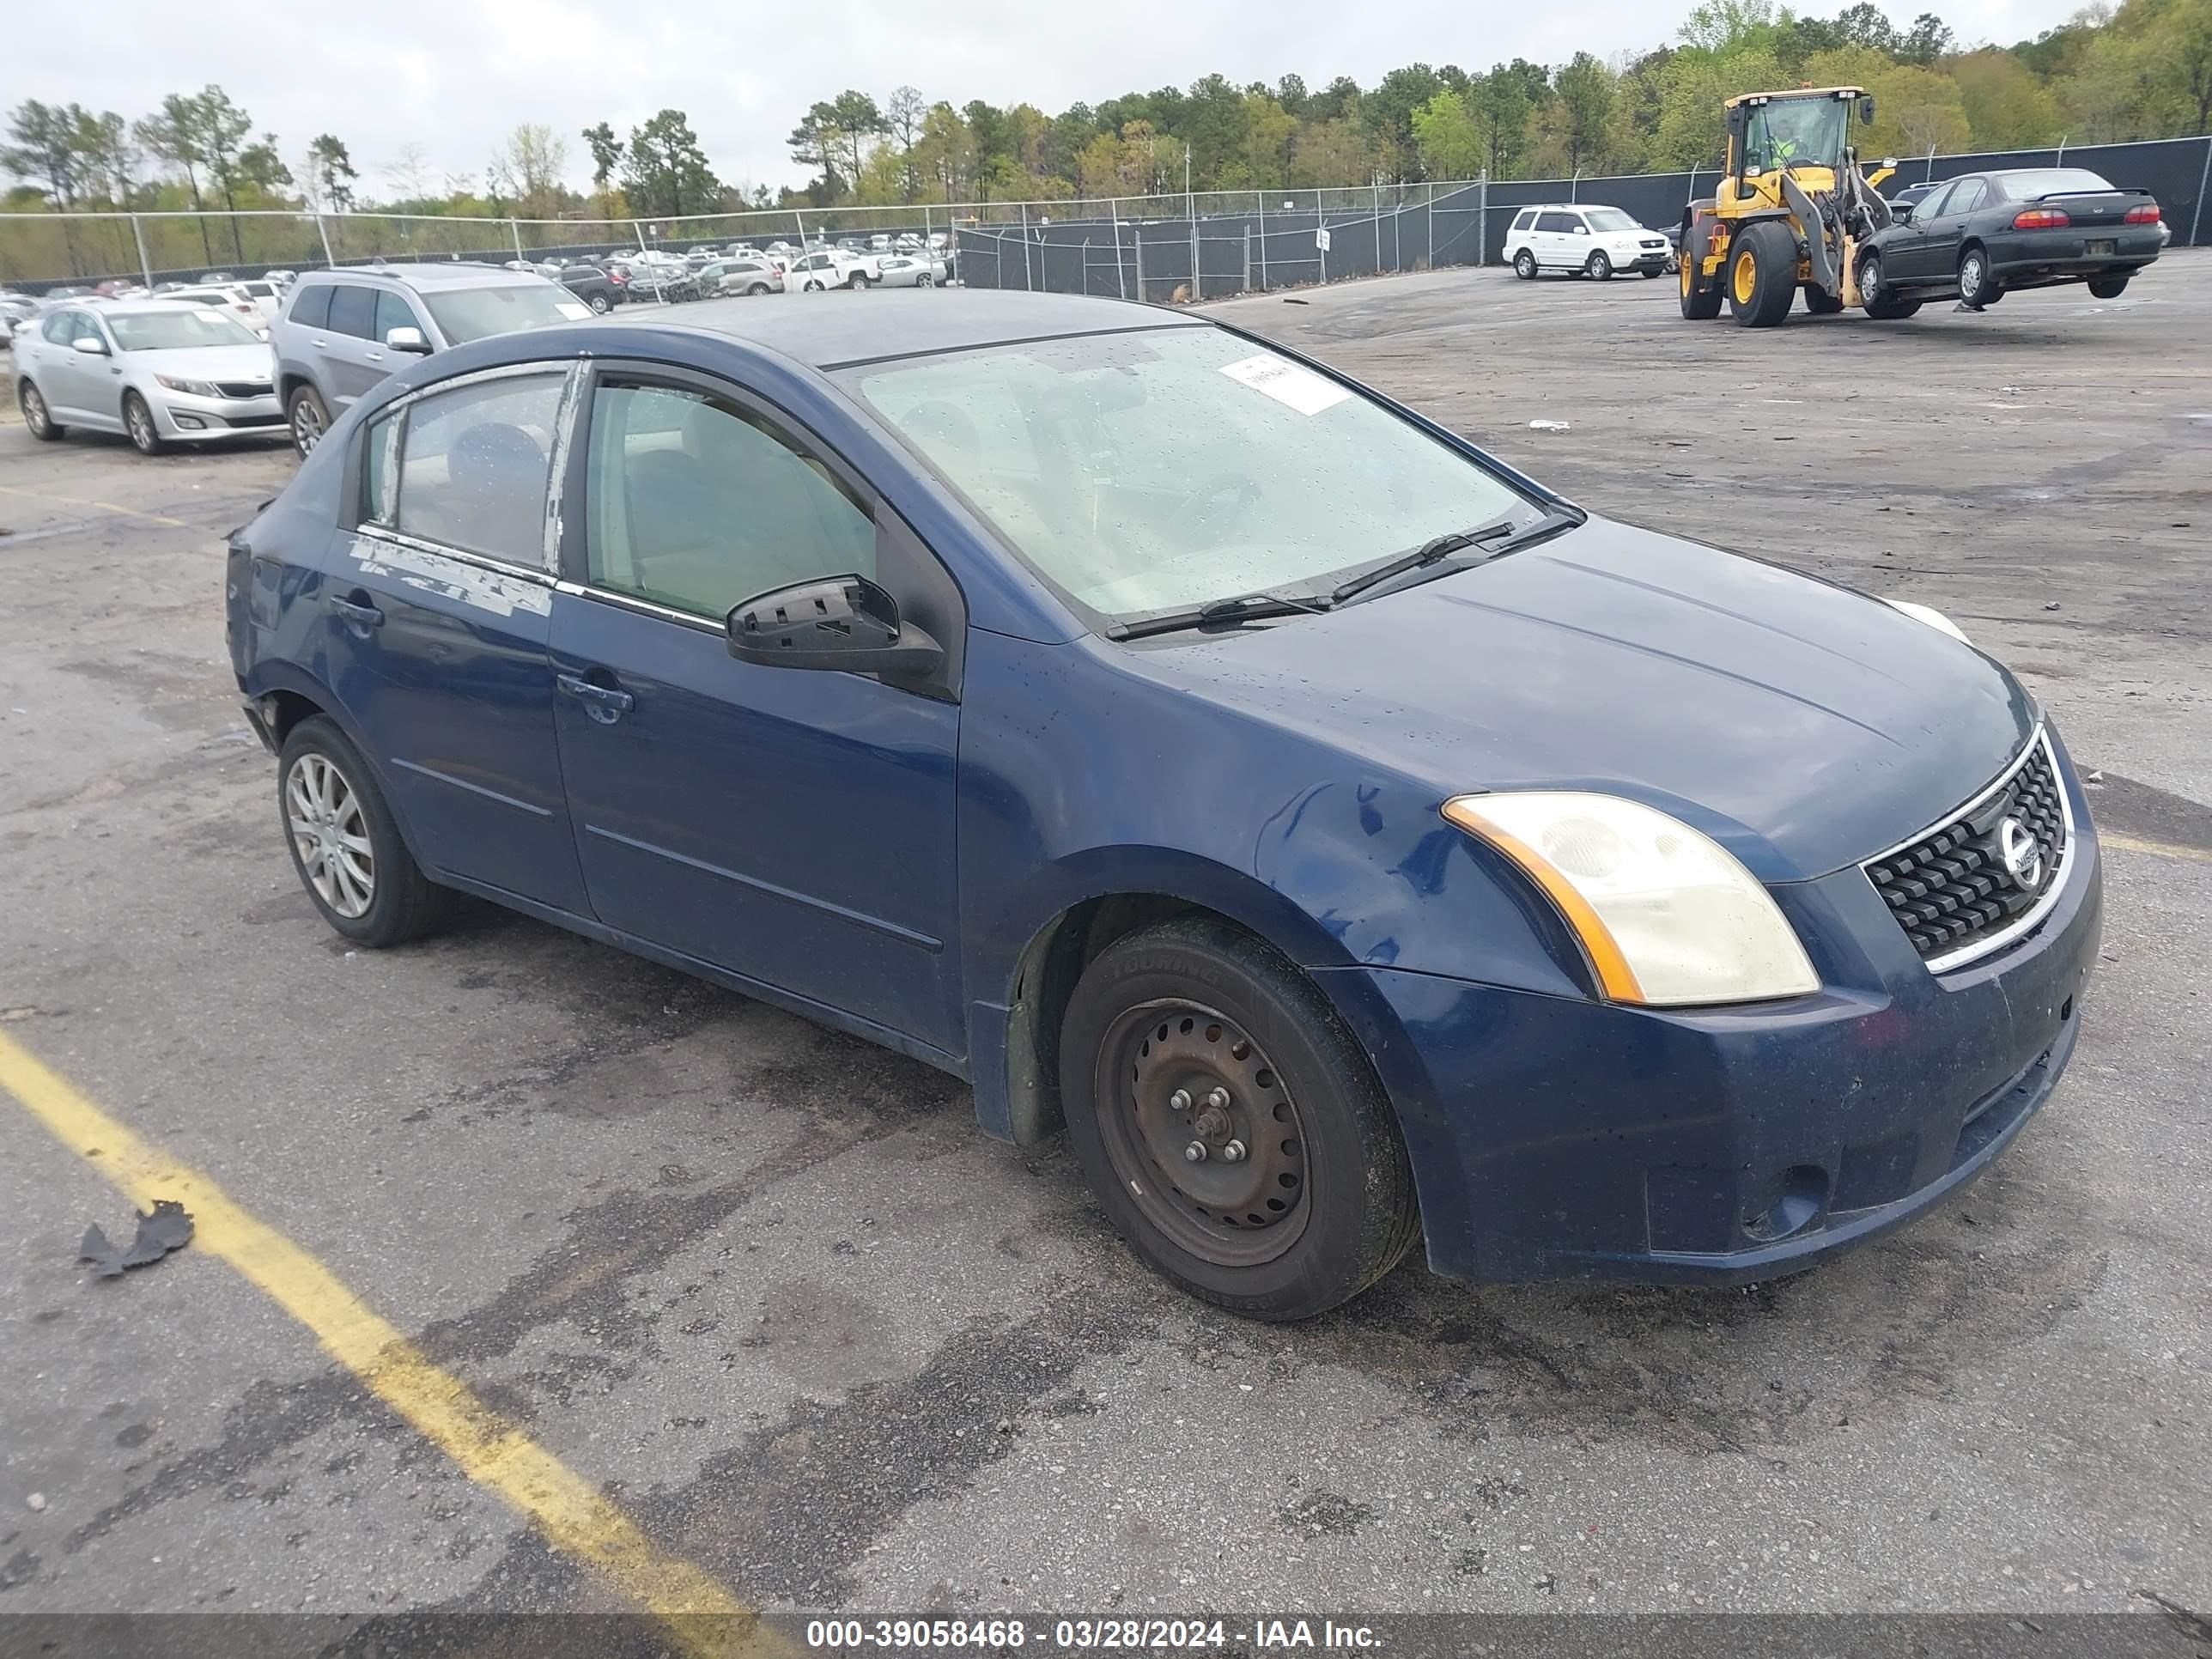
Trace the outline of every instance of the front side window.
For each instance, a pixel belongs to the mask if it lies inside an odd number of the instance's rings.
[[[586,318],[591,313],[563,289],[539,281],[527,285],[465,289],[427,295],[423,298],[447,343],[459,344],[478,338]]]
[[[81,313],[65,310],[53,313],[41,326],[41,337],[49,343],[62,346],[71,346],[77,333],[77,320]]]
[[[404,327],[419,329],[421,325],[412,308],[401,295],[389,290],[381,290],[378,293],[373,337],[380,342],[386,341],[393,329]]]
[[[1948,214],[1957,215],[1972,211],[1980,204],[1985,192],[1984,184],[1978,179],[1971,179],[1960,181],[1948,201],[1945,210]]]
[[[1572,234],[1580,228],[1579,222],[1575,216],[1562,212],[1544,213],[1540,216],[1538,228],[1547,233],[1561,234]]]
[[[356,284],[339,284],[334,289],[329,310],[328,326],[334,331],[363,338],[374,338],[374,319],[379,291]]]
[[[1946,210],[1946,205],[1956,188],[1955,185],[1945,184],[1916,208],[1914,216],[1916,220],[1925,221],[1940,217]]]
[[[1210,326],[1193,325],[1056,339],[854,367],[833,376],[866,403],[1046,578],[1090,611],[1120,619],[1260,591],[1316,591],[1349,569],[1373,564],[1447,532],[1539,518],[1543,509],[1476,461],[1363,395],[1252,341]]]
[[[594,396],[589,425],[587,578],[592,585],[718,622],[742,600],[791,583],[842,574],[876,575],[875,527],[867,510],[823,465],[778,428],[736,406],[690,390],[650,385],[602,384]]]
[[[396,524],[407,534],[530,567],[543,568],[550,460],[564,376],[551,373],[480,381],[423,398],[409,407],[400,450]]]

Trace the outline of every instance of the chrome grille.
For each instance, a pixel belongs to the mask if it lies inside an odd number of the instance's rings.
[[[1966,964],[2030,930],[2054,902],[2065,878],[2073,845],[2073,823],[2047,737],[2039,727],[2020,757],[1982,794],[1914,840],[1864,864],[1863,869],[1919,956],[1936,972]]]
[[[274,387],[270,381],[219,381],[216,383],[217,391],[226,398],[244,399],[270,396]]]

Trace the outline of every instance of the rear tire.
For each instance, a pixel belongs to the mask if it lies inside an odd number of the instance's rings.
[[[1405,1258],[1420,1232],[1410,1166],[1389,1105],[1359,1048],[1312,981],[1278,951],[1218,918],[1190,916],[1149,927],[1110,945],[1083,972],[1063,1020],[1060,1075],[1072,1146],[1107,1216],[1139,1257],[1198,1297],[1255,1318],[1287,1321],[1316,1316],[1361,1293]],[[1181,1152],[1186,1144],[1204,1144],[1209,1155],[1194,1163]]]
[[[591,310],[596,313],[605,314],[611,308],[611,303],[605,294],[595,294],[590,297],[587,302]]]
[[[2118,297],[2126,290],[2132,276],[2131,272],[2113,276],[2096,277],[2087,280],[2087,286],[2091,295],[2104,301]]]
[[[1978,246],[1971,246],[1961,252],[1959,267],[1959,289],[1961,301],[1971,308],[1981,309],[2002,298],[2002,288],[1990,274],[1986,251]]]
[[[1532,251],[1523,248],[1516,254],[1513,263],[1513,270],[1518,278],[1524,281],[1534,281],[1539,273],[1539,267]]]
[[[18,382],[17,395],[19,407],[23,414],[27,428],[34,440],[48,442],[56,441],[65,436],[66,428],[53,420],[41,392],[27,376]]]
[[[1593,280],[1609,281],[1613,274],[1613,268],[1608,256],[1601,250],[1594,250],[1585,267],[1586,272]]]
[[[1733,317],[1741,326],[1757,328],[1773,327],[1786,319],[1798,288],[1796,271],[1798,261],[1796,235],[1783,223],[1771,220],[1753,222],[1733,245],[1725,272],[1725,283]]]
[[[428,881],[409,853],[374,775],[358,750],[327,715],[306,718],[287,735],[279,756],[277,801],[286,845],[306,892],[336,933],[363,948],[382,949],[410,941],[442,927],[459,903],[459,894]]]

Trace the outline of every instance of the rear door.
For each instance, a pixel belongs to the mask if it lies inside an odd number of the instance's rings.
[[[1534,241],[1539,264],[1553,267],[1579,265],[1582,258],[1574,252],[1575,231],[1581,222],[1577,216],[1564,211],[1548,210],[1539,215]]]
[[[334,415],[380,383],[391,371],[391,356],[381,343],[375,327],[380,290],[361,283],[338,283],[332,288],[326,327],[318,331],[309,344],[322,363],[325,389],[332,398]]]
[[[457,876],[528,905],[582,916],[588,911],[563,795],[556,739],[547,641],[556,576],[548,528],[550,459],[580,374],[561,363],[461,376],[404,400],[356,436],[346,485],[355,510],[318,591],[302,597],[325,610],[329,681],[386,781],[418,858],[436,874]]]
[[[963,1051],[957,980],[954,803],[959,708],[948,696],[854,673],[784,670],[734,660],[723,618],[741,600],[793,581],[853,573],[878,580],[947,647],[965,635],[957,587],[904,523],[814,437],[728,383],[653,367],[600,368],[574,464],[581,510],[566,508],[565,582],[556,598],[551,642],[562,764],[591,903],[600,921],[651,944],[952,1054]]]

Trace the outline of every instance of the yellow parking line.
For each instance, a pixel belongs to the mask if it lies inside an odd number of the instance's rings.
[[[2212,850],[2146,840],[2101,831],[2098,832],[2100,842],[2106,848],[2200,862],[2212,862]]]
[[[191,527],[185,520],[106,501],[69,497],[37,490],[0,485],[0,493],[81,507],[90,507],[167,526],[185,528]]]
[[[691,1656],[772,1656],[793,1651],[781,1634],[758,1624],[756,1611],[697,1567],[661,1552],[615,1504],[521,1431],[501,1419],[460,1380],[432,1362],[306,1250],[242,1208],[204,1174],[173,1158],[112,1117],[13,1039],[0,1033],[0,1086],[134,1203],[171,1198],[184,1204],[196,1224],[192,1249],[223,1260],[310,1330],[324,1349],[462,1468],[535,1524],[554,1546],[594,1565],[635,1604],[665,1625],[676,1647]]]

